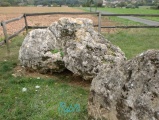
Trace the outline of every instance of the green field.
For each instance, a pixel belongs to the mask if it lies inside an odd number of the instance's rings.
[[[159,14],[159,10],[149,9],[139,8],[131,9],[133,8],[126,9],[128,8],[110,8],[104,7],[106,8],[98,8],[98,10],[100,10],[114,13],[123,14]],[[159,21],[159,17],[144,17],[144,18],[156,21]]]
[[[103,33],[107,39],[111,41],[114,44],[118,46],[124,51],[127,58],[129,59],[134,57],[142,52],[143,52],[149,49],[159,49],[159,38],[158,40],[159,34],[159,29],[144,29],[138,28],[140,29],[121,29],[117,31],[119,32],[111,33],[112,34]]]
[[[117,13],[121,14],[119,13],[124,14],[159,14],[159,10],[148,9],[140,8],[134,8],[136,9],[128,8],[110,8],[104,7],[106,8],[98,8],[98,10],[101,10],[115,13]]]

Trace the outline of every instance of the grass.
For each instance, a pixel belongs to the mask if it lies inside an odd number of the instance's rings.
[[[50,52],[54,54],[60,52],[61,57],[65,56],[64,55],[63,51],[61,50],[53,49],[55,50],[53,50]]]
[[[15,68],[19,63],[17,59],[18,57],[18,51],[22,41],[24,37],[23,36],[19,36],[15,38],[14,38],[10,44],[11,53],[10,57],[7,56],[6,51],[6,46],[4,46],[0,47],[0,50],[2,54],[0,56],[0,112],[1,112],[0,116],[0,120],[83,120],[87,119],[87,106],[88,96],[89,90],[77,85],[73,86],[74,85],[69,84],[70,80],[70,78],[62,74],[63,75],[58,75],[55,77],[51,77],[45,78],[47,77],[29,76],[31,77],[27,76],[24,75],[15,77],[14,74]],[[80,105],[80,111],[78,112],[72,112],[65,114],[60,114],[58,110],[60,102],[65,102],[68,106],[78,104]],[[22,92],[23,87],[24,88],[28,88],[26,92]],[[38,89],[34,88],[36,87],[37,85],[41,87]]]
[[[121,14],[119,13],[124,14],[158,14],[158,10],[151,9],[147,9],[141,8],[142,9],[138,8],[133,9],[131,8],[128,9],[124,8],[115,8],[101,7],[102,8],[98,8],[98,10],[106,11],[114,13],[118,13]]]
[[[117,30],[119,31],[114,33],[108,34],[104,34],[106,38],[112,42],[114,44],[120,47],[125,54],[128,59],[132,58],[141,53],[149,49],[159,49],[159,38],[158,40],[159,34],[158,35],[159,29],[143,29],[139,28],[141,29],[133,29]]]
[[[130,9],[118,8],[109,8],[105,7],[107,8],[98,8],[98,10],[100,10],[114,13],[123,14],[158,14],[159,12],[159,10],[151,9],[138,8],[134,9],[128,8]],[[142,17],[150,20],[159,21],[159,17]]]
[[[0,42],[4,40],[4,38],[2,37],[0,37]]]
[[[15,119],[16,120],[23,120],[27,119],[34,120],[46,120],[51,119],[62,120],[60,119],[69,120],[81,120],[86,119],[87,113],[87,108],[86,110],[87,102],[88,92],[81,88],[77,87],[69,86],[69,85],[65,83],[61,83],[57,82],[57,80],[50,79],[46,79],[26,78],[20,77],[16,78],[12,77],[9,74],[9,78],[2,79],[0,84],[1,84],[1,96],[0,100],[1,108],[0,113],[1,111],[0,119],[11,120]],[[73,113],[69,113],[65,115],[63,114],[59,114],[58,109],[60,101],[61,102],[65,102],[69,105],[74,104],[80,104],[80,108],[81,108],[79,113],[75,112]],[[22,90],[23,86],[24,87],[28,88],[26,92],[22,92]],[[40,87],[36,92],[35,86],[37,85],[41,86]],[[8,65],[10,66],[10,62]],[[5,71],[8,72],[10,71]]]

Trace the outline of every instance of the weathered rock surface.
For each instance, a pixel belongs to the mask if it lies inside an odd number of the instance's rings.
[[[107,67],[104,71],[100,72],[93,80],[92,82],[90,96],[88,104],[88,108],[89,116],[95,119],[97,118],[101,119],[112,120],[159,120],[159,51],[155,50],[150,50],[141,54],[133,59],[121,64],[121,65]]]
[[[93,24],[92,20],[84,18],[76,18],[78,19],[70,18],[62,18],[58,21],[53,23],[50,27],[45,30],[37,30],[33,31],[27,35],[21,48],[19,54],[20,52],[19,58],[22,64],[22,65],[36,69],[41,69],[45,71],[49,71],[49,69],[58,71],[58,68],[61,72],[64,68],[63,66],[74,73],[74,74],[82,76],[85,79],[91,79],[97,75],[102,68],[110,64],[117,64],[125,60],[125,57],[123,52],[117,47],[112,44],[108,41],[101,35],[96,32],[93,28]],[[54,54],[54,52],[49,52],[54,50],[58,50],[59,52],[58,54]],[[60,66],[58,65],[56,61],[60,61]],[[61,57],[60,55],[61,52]]]
[[[38,30],[34,30],[29,33],[24,40],[19,52],[19,59],[21,64],[26,67],[30,68],[34,70],[37,70],[43,73],[51,72],[56,71],[61,71],[66,68],[65,67],[63,61],[63,59],[60,53],[60,52],[53,53],[56,48],[55,45],[55,40],[56,40],[55,36],[52,35],[51,31],[50,31],[46,29],[36,29]]]

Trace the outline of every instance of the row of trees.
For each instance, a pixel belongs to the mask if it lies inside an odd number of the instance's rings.
[[[21,0],[0,0],[0,5],[3,6],[9,6],[13,5],[14,6],[21,2]]]
[[[0,0],[0,6],[16,6],[21,5],[19,6],[24,5],[22,6],[29,5],[42,5],[46,6],[44,5],[52,6],[50,5],[59,6],[63,5],[74,6],[81,6],[79,5],[85,6],[89,6],[93,4],[95,4],[99,6],[101,6],[103,1],[104,0]]]
[[[103,0],[87,0],[84,4],[83,2],[83,7],[85,7],[96,6],[101,7],[103,3]]]

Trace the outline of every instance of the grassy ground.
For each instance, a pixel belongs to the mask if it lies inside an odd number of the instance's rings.
[[[134,9],[128,8],[130,9],[118,8],[109,8],[105,7],[107,8],[98,8],[98,10],[100,10],[114,13],[123,14],[159,14],[159,10],[150,9],[138,8]],[[144,18],[156,21],[159,21],[159,17],[144,17]]]
[[[122,8],[109,8],[106,7],[102,8],[98,8],[98,10],[101,10],[115,13],[119,13],[120,15],[120,13],[125,14],[158,14],[159,13],[158,10],[151,9],[147,9],[141,8],[142,9],[138,8],[133,9],[129,8],[130,9]]]
[[[64,73],[61,75],[56,74],[52,76],[44,76],[39,74],[35,75],[35,74],[29,76],[28,73],[25,74],[17,77],[14,75],[16,70],[15,70],[19,63],[17,59],[18,57],[18,51],[22,41],[23,37],[16,37],[10,44],[11,49],[11,53],[10,57],[7,57],[6,52],[6,46],[2,46],[1,45],[0,50],[2,54],[0,54],[0,114],[0,120],[56,120],[83,120],[87,119],[87,103],[88,99],[89,87],[87,88],[79,86],[81,85],[71,84],[71,80],[69,75]],[[67,108],[72,105],[73,106],[78,104],[80,107],[77,112],[76,110],[72,111],[67,111],[65,114],[58,111],[60,103],[61,102],[67,103],[66,104]],[[28,90],[24,92],[22,90],[26,88]],[[40,88],[35,88],[36,86],[40,86]]]
[[[0,37],[0,42],[4,40],[4,37]]]
[[[149,49],[159,49],[159,38],[158,40],[159,34],[158,35],[159,29],[144,29],[138,28],[140,29],[127,29],[123,30],[121,29],[114,33],[106,34],[104,32],[105,37],[109,40],[114,44],[118,46],[124,51],[127,58],[129,59],[136,56],[136,55]]]

